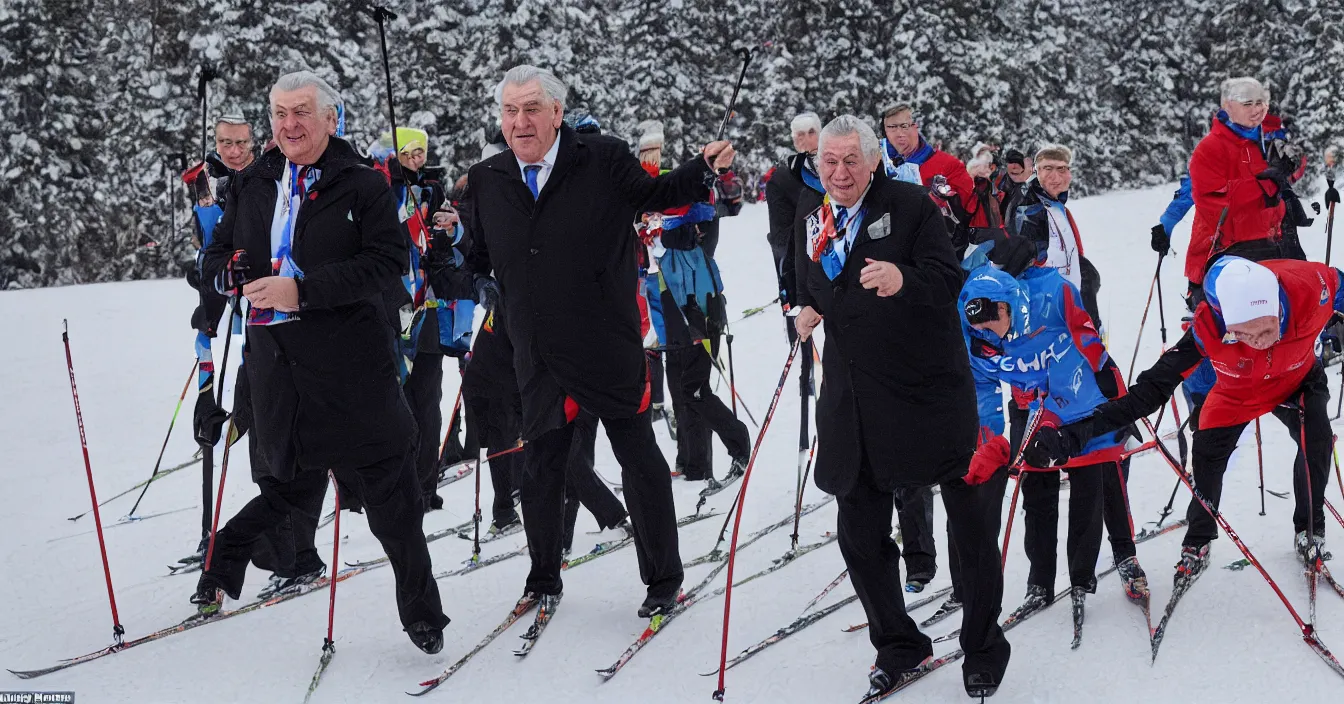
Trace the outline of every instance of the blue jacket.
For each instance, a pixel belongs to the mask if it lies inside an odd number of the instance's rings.
[[[1098,384],[1095,376],[1110,359],[1089,315],[1085,311],[1079,291],[1051,267],[1029,267],[1018,280],[988,265],[972,271],[961,292],[958,305],[976,387],[983,440],[1003,432],[1004,425],[1000,382],[1042,396],[1046,411],[1056,415],[1063,424],[1089,417],[1095,408],[1108,400]],[[974,297],[1009,303],[1013,325],[1002,340],[991,332],[973,329],[965,317],[965,304]],[[1123,443],[1116,441],[1113,432],[1092,439],[1068,466],[1080,466],[1118,459]],[[1031,403],[1032,413],[1039,409],[1042,399]]]
[[[1185,216],[1194,205],[1194,201],[1192,193],[1190,176],[1187,174],[1181,177],[1179,188],[1174,194],[1171,202],[1160,217],[1160,223],[1169,238],[1175,227]]]

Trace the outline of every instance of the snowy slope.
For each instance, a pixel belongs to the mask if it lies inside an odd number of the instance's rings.
[[[0,316],[7,330],[0,354],[4,380],[0,411],[0,666],[35,669],[109,644],[110,621],[91,517],[65,520],[90,507],[60,342],[61,318],[68,318],[97,488],[104,498],[148,476],[192,357],[189,317],[194,297],[180,281],[113,284],[0,293]],[[1241,556],[1227,539],[1214,544],[1213,565],[1175,616],[1159,660],[1151,666],[1141,613],[1125,601],[1113,576],[1090,599],[1083,647],[1071,653],[1068,609],[1057,606],[1009,633],[1015,654],[996,702],[1135,701],[1333,701],[1344,695],[1344,683],[1304,646],[1289,616],[1258,574],[1215,569]],[[614,679],[603,685],[592,670],[611,664],[646,624],[634,615],[642,595],[633,552],[627,550],[566,573],[566,598],[537,649],[521,663],[510,653],[525,625],[516,626],[427,699],[440,701],[653,702],[708,701],[715,680],[698,675],[717,667],[723,600],[707,600],[670,625]],[[159,641],[31,682],[0,676],[0,689],[75,690],[83,702],[175,702],[300,701],[317,662],[328,615],[325,592]],[[455,660],[495,625],[520,592],[528,563],[521,558],[439,583],[451,623],[442,654],[427,658],[409,643],[396,621],[391,570],[373,571],[341,583],[336,606],[337,655],[313,701],[393,701]],[[152,486],[139,512],[192,509],[107,531],[108,552],[122,620],[131,638],[187,617],[193,576],[169,577],[165,567],[193,548],[200,523],[200,472],[193,467]],[[728,702],[846,702],[861,695],[873,653],[864,633],[843,634],[841,627],[865,620],[857,602],[728,673]],[[1086,252],[1102,272],[1101,309],[1114,354],[1127,370],[1155,261],[1146,234],[1172,191],[1160,188],[1078,200],[1070,204],[1084,233]],[[789,624],[806,602],[844,568],[833,544],[735,592],[729,655]],[[1252,443],[1234,456],[1224,497],[1225,514],[1304,614],[1307,590],[1291,558],[1291,502],[1270,496],[1262,519]],[[794,497],[798,408],[795,369],[763,447],[746,502],[743,530],[753,530],[790,513]],[[719,254],[733,311],[761,304],[775,295],[763,204],[725,222]],[[774,309],[734,326],[738,387],[758,419],[763,417],[788,352],[781,321]],[[1135,460],[1130,487],[1136,526],[1155,519],[1173,488],[1174,475],[1151,454]],[[1180,540],[1178,532],[1139,547],[1158,609],[1165,603]],[[1267,487],[1290,491],[1291,444],[1281,426],[1269,418],[1263,423]],[[959,701],[964,697],[958,669],[947,667],[899,696],[909,702]],[[465,480],[442,491],[447,509],[427,516],[426,531],[459,523],[471,516],[473,483]],[[380,553],[361,515],[343,516],[341,560],[372,558]],[[1180,336],[1182,269],[1178,258],[1162,267],[1169,341]],[[788,548],[788,530],[780,530],[740,555],[739,578],[763,568]],[[224,508],[225,518],[254,494],[244,451],[232,457]],[[1317,616],[1326,642],[1344,648],[1344,601],[1323,590]],[[1008,563],[1005,613],[1015,607],[1026,586],[1019,513]],[[683,560],[709,551],[722,523],[711,519],[681,530]],[[470,543],[449,537],[430,545],[437,570],[451,568],[470,555]],[[186,409],[167,449],[165,466],[186,460],[193,451]],[[812,542],[836,524],[833,504],[803,520],[803,542]],[[1155,310],[1140,347],[1139,368],[1154,360],[1161,347]],[[697,486],[674,484],[679,516],[693,511]],[[598,472],[616,481],[619,471],[603,438],[598,449]],[[1324,251],[1323,219],[1303,238],[1313,255]],[[131,506],[131,496],[109,504],[102,517],[110,526]],[[486,557],[523,544],[520,534],[484,547]],[[583,513],[575,546],[581,552],[595,523]],[[333,529],[321,529],[317,543],[329,560]],[[250,572],[245,598],[263,586],[265,574]],[[449,372],[443,406],[450,409],[458,378]],[[726,511],[733,495],[724,491],[709,506]],[[688,569],[687,586],[699,581],[709,567]],[[955,617],[931,629],[934,636],[957,626]],[[1188,222],[1178,231],[1175,247],[1183,254]],[[853,594],[845,583],[823,605]],[[675,450],[661,427],[658,434],[669,459]],[[727,468],[727,456],[717,447],[718,470]],[[934,588],[947,584],[942,562]],[[1344,505],[1333,480],[1329,495]],[[809,502],[822,496],[809,485]]]

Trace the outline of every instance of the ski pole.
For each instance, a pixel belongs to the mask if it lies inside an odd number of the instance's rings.
[[[207,141],[208,119],[208,82],[218,77],[215,69],[208,64],[202,63],[198,83],[198,95],[201,105],[201,161],[205,161],[208,152]]]
[[[1337,200],[1331,197],[1331,192],[1334,191],[1335,183],[1334,170],[1332,165],[1326,175],[1327,185],[1326,202],[1327,200],[1327,220],[1326,224],[1327,244],[1325,259],[1325,264],[1329,267],[1331,259],[1331,252],[1333,233],[1333,225]],[[1336,191],[1335,198],[1339,197]]]
[[[1259,471],[1259,486],[1261,503],[1260,516],[1266,516],[1265,505],[1265,498],[1263,454],[1262,449],[1260,419],[1257,417],[1255,421],[1255,434],[1257,449],[1257,459]]]
[[[753,57],[754,49],[740,48],[735,52],[743,58],[742,68],[729,101],[726,108],[724,117],[716,133],[714,141],[720,141],[722,138],[735,107],[739,93],[745,78],[750,63]]]
[[[115,647],[121,646],[125,630],[119,619],[107,555],[88,449],[88,446],[77,389],[68,332],[68,320],[63,319],[63,328],[62,339],[67,361],[67,367],[84,462],[99,545],[112,617]]]
[[[742,409],[746,414],[750,422],[759,429],[760,425],[756,420],[744,401],[737,392],[731,381],[728,380],[728,372],[725,371],[721,363],[711,355],[711,360],[720,377],[729,383],[731,393],[735,401],[740,401]]]
[[[737,418],[737,402],[738,396],[735,385],[735,375],[733,357],[733,336],[730,329],[726,335],[726,344],[728,355],[728,382],[732,399],[732,410],[735,418]]]
[[[225,445],[220,470],[219,484],[214,503],[213,517],[210,528],[209,539],[203,570],[209,571],[211,563],[211,559],[216,539],[219,518],[221,513],[223,493],[225,485],[231,448],[233,445],[232,438],[234,427],[234,422],[231,416],[224,435]]]
[[[478,456],[475,477],[475,509],[473,515],[474,534],[471,560],[471,564],[475,564],[479,562],[480,548],[480,526],[482,519],[480,504],[482,464],[480,458],[480,452],[478,449]]]
[[[1309,642],[1320,642],[1315,638],[1314,628],[1305,622],[1269,574],[1231,526],[1218,509],[1212,506],[1184,472],[1159,437],[1156,442],[1160,454],[1177,475],[1180,482],[1184,484],[1193,496],[1217,523],[1247,559],[1259,572],[1287,609],[1301,631],[1304,639]],[[1149,430],[1157,438],[1155,429],[1147,419],[1143,419]]]
[[[309,701],[319,684],[322,675],[334,656],[335,651],[333,635],[334,627],[334,611],[338,578],[335,572],[339,564],[340,526],[340,510],[339,485],[334,475],[334,471],[329,468],[328,473],[335,495],[335,519],[332,564],[333,573],[330,577],[328,627],[322,648],[318,668],[311,681],[305,699],[305,704]]]
[[[793,344],[760,431],[757,436],[742,481],[742,486],[738,498],[733,532],[727,564],[727,582],[725,586],[725,601],[720,666],[717,688],[712,696],[716,701],[723,701],[725,690],[724,676],[727,656],[732,591],[736,552],[740,530],[740,523],[745,503],[745,495],[760,448],[771,420],[777,408],[793,362],[799,349],[800,338]],[[750,51],[747,55],[749,61]]]
[[[814,436],[810,444],[810,449],[807,453],[806,460],[806,465],[801,476],[796,501],[793,532],[791,536],[791,550],[796,552],[799,536],[799,526],[801,515],[801,511],[803,504],[803,495],[807,479],[810,474],[813,458],[815,454],[816,442],[816,437]],[[800,463],[804,461],[800,452]]]
[[[1300,392],[1298,409],[1299,421],[1299,438],[1300,451],[1303,461],[1303,470],[1309,503],[1307,541],[1313,541],[1315,536],[1314,525],[1315,521],[1314,496],[1306,433],[1305,410],[1305,392]],[[1315,550],[1315,558],[1309,566],[1309,578],[1310,582],[1309,595],[1308,622],[1314,630],[1316,618],[1316,584],[1323,566],[1323,561],[1319,550]]]
[[[1030,418],[1024,433],[1024,438],[1018,450],[1018,454],[1012,466],[1010,471],[1015,481],[1015,486],[1010,505],[1010,509],[1001,550],[1001,572],[1006,569],[1006,562],[1010,537],[1021,487],[1022,473],[1028,470],[1023,466],[1025,451],[1033,439],[1044,417],[1044,406],[1042,405]],[[1014,474],[1011,470],[1017,470]]]
[[[1141,319],[1140,326],[1128,373],[1126,376],[1126,385],[1132,384],[1133,379],[1133,374],[1144,330],[1153,298],[1153,294],[1158,283],[1162,261],[1161,255],[1159,255],[1159,260],[1157,271],[1150,285],[1150,289]]]
[[[197,368],[197,361],[193,360],[193,364],[183,388],[171,419],[167,434],[163,443],[150,478],[131,509],[126,515],[128,519],[133,516],[150,485],[159,474],[162,460],[177,417]]]

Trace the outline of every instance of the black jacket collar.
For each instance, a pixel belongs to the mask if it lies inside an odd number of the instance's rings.
[[[324,185],[348,168],[363,163],[359,154],[346,140],[332,136],[326,149],[314,165],[321,173],[321,177],[315,186]],[[247,175],[274,180],[281,178],[286,159],[278,146],[267,151],[243,172]]]

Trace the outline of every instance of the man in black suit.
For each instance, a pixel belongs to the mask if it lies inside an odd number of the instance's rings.
[[[964,278],[938,210],[923,187],[889,180],[879,171],[880,151],[874,131],[856,116],[835,118],[821,131],[818,169],[827,195],[802,192],[794,244],[800,306],[796,329],[805,340],[825,318],[823,385],[818,401],[817,486],[837,496],[839,545],[870,623],[870,639],[879,652],[870,677],[870,696],[888,692],[913,675],[932,652],[932,644],[905,612],[900,575],[900,549],[890,536],[895,491],[940,483],[949,520],[950,558],[958,562],[965,605],[960,643],[967,655],[962,669],[968,695],[992,694],[1005,672],[1011,650],[996,619],[1001,609],[1002,583],[997,535],[1006,472],[975,488],[962,481],[976,446],[978,418],[973,380],[955,303]]]
[[[499,304],[505,311],[504,322],[515,348],[514,365],[522,400],[522,438],[528,445],[521,491],[523,516],[532,562],[524,593],[551,608],[560,596],[565,470],[577,416],[581,409],[601,419],[623,473],[623,485],[634,532],[641,577],[649,589],[639,612],[643,618],[668,611],[676,602],[682,579],[669,467],[657,446],[650,421],[648,372],[640,332],[633,223],[638,212],[664,209],[707,199],[717,168],[730,166],[734,152],[725,141],[707,145],[705,154],[658,178],[649,177],[623,141],[597,134],[579,134],[563,123],[566,86],[549,71],[524,64],[508,70],[497,92],[504,138],[511,149],[473,166],[468,176],[475,241],[466,266],[476,275],[477,299],[489,308]]]

